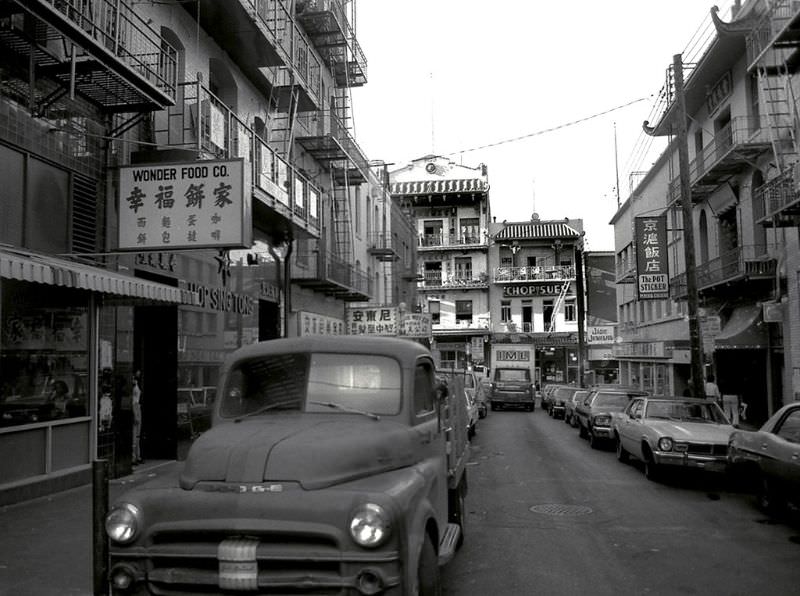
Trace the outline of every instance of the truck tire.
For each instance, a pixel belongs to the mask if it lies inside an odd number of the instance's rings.
[[[418,565],[418,592],[419,596],[441,596],[442,592],[437,555],[430,536],[426,535],[422,545]]]

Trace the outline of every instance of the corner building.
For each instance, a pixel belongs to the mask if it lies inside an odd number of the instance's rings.
[[[282,336],[344,333],[344,306],[351,302],[390,303],[414,299],[413,267],[415,239],[406,217],[389,202],[384,167],[371,165],[352,136],[350,90],[367,82],[366,59],[355,35],[355,2],[300,0],[161,2],[4,1],[0,22],[0,59],[5,78],[0,91],[0,168],[4,182],[0,215],[0,503],[12,502],[88,482],[93,459],[107,458],[112,477],[129,473],[133,459],[181,459],[191,443],[208,425],[218,366],[227,353],[241,345]],[[237,168],[239,192],[216,199],[237,201],[242,213],[238,242],[216,242],[226,230],[224,222],[202,243],[194,233],[177,233],[178,218],[171,212],[175,181],[161,174],[137,182],[148,217],[131,213],[140,195],[123,193],[131,167],[154,172],[218,166]],[[141,454],[134,454],[133,378],[141,385]]]

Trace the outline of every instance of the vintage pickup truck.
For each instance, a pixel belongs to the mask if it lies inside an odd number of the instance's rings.
[[[449,378],[436,371],[430,351],[419,343],[399,338],[342,336],[278,339],[247,346],[231,354],[222,366],[211,427],[195,441],[184,465],[173,478],[156,479],[119,497],[105,517],[109,546],[109,580],[113,594],[281,593],[304,594],[440,594],[439,566],[449,561],[463,540],[468,449],[463,394],[457,375]]]

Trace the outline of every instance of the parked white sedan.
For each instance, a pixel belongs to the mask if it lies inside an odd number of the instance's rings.
[[[647,479],[656,480],[665,468],[693,468],[717,472],[725,472],[727,461],[728,440],[734,428],[716,403],[710,400],[676,397],[639,397],[632,400],[621,415],[614,420],[614,435],[618,460],[625,462],[631,455],[643,462]]]

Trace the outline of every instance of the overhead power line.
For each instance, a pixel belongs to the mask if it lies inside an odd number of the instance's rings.
[[[639,102],[646,101],[652,98],[652,95],[645,97],[639,98],[603,111],[575,120],[523,135],[479,146],[448,153],[445,155],[456,155],[493,147],[510,143],[545,134],[582,123],[624,108]]]

